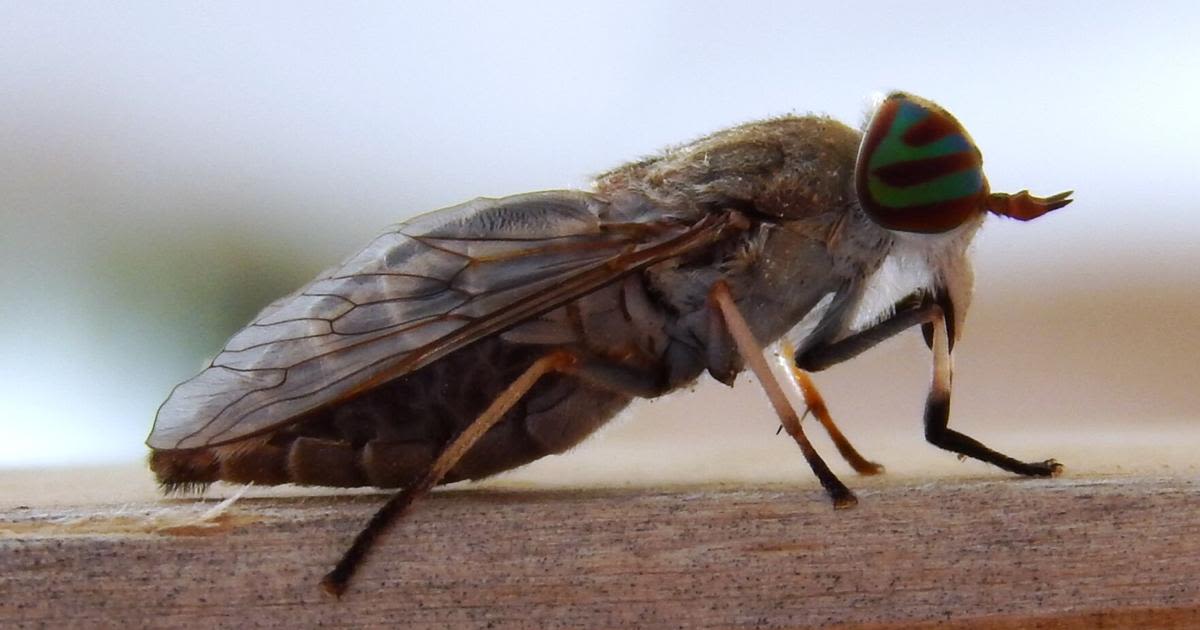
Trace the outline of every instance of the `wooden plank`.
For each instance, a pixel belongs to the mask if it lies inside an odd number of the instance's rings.
[[[835,513],[817,489],[773,485],[620,490],[456,490],[437,492],[386,537],[341,602],[326,596],[316,585],[381,499],[377,496],[243,498],[218,514],[208,514],[215,502],[176,500],[103,507],[23,507],[4,511],[0,521],[0,624],[59,627],[397,625],[416,628],[467,627],[738,627],[833,626],[882,628],[943,624],[991,628],[1200,626],[1200,487],[1194,477],[1176,476],[1040,480],[1001,478],[914,483],[906,479],[859,484],[860,506]]]

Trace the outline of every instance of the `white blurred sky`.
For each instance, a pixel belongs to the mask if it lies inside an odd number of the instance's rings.
[[[1031,225],[990,225],[978,242],[979,268],[1001,289],[1198,283],[1197,145],[1200,141],[1200,10],[1195,3],[966,3],[962,2],[764,3],[749,2],[459,3],[55,3],[0,3],[0,350],[0,467],[55,462],[91,462],[136,459],[157,404],[191,369],[157,358],[188,330],[154,331],[136,301],[94,287],[97,262],[132,244],[208,229],[293,252],[313,271],[349,252],[389,222],[476,196],[586,185],[589,173],[735,123],[781,113],[817,111],[858,125],[872,93],[899,88],[937,100],[964,121],[983,151],[994,190],[1076,191],[1076,204]],[[147,273],[141,296],[164,291],[163,278]]]

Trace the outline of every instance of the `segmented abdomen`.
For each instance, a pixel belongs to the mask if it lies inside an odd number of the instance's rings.
[[[222,480],[236,483],[398,487],[424,471],[449,441],[471,422],[536,360],[556,348],[567,348],[583,356],[631,365],[651,375],[668,373],[666,323],[660,305],[646,293],[642,276],[634,275],[497,335],[481,339],[433,363],[347,401],[312,412],[268,434],[211,448],[152,452],[150,465],[163,485],[170,489]],[[482,478],[571,448],[625,407],[633,396],[565,374],[551,374],[542,378],[456,465],[443,481]],[[693,380],[701,368],[689,364],[681,380]]]
[[[162,484],[171,489],[221,480],[236,483],[398,487],[424,471],[449,440],[475,419],[515,379],[546,351],[546,347],[510,343],[496,337],[482,339],[420,370],[376,388],[350,401],[314,412],[266,436],[196,451],[154,451],[150,464]],[[550,374],[541,380],[487,433],[447,475],[444,482],[485,477],[572,447],[626,406],[631,397],[598,388],[567,374]]]

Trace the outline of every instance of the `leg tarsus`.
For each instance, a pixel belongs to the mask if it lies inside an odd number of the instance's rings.
[[[960,459],[970,457],[996,466],[1004,470],[1020,475],[1036,477],[1057,477],[1063,472],[1063,465],[1054,459],[1035,462],[1024,462],[998,452],[987,447],[973,438],[951,429],[946,428],[936,435],[926,434],[927,441],[940,448],[958,453]]]

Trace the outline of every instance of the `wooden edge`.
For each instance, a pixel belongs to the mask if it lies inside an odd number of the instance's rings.
[[[765,487],[555,491],[491,490],[437,492],[387,535],[340,602],[324,596],[316,584],[381,500],[379,496],[260,498],[219,503],[176,500],[102,507],[12,509],[0,517],[0,626],[20,624],[59,626],[361,625],[380,624],[414,627],[772,627],[825,626],[847,628],[950,627],[1013,628],[1194,627],[1200,624],[1200,491],[1194,479],[1184,477],[1029,480],[1000,477],[995,480],[879,485],[860,491],[860,506],[836,513],[818,488]]]

